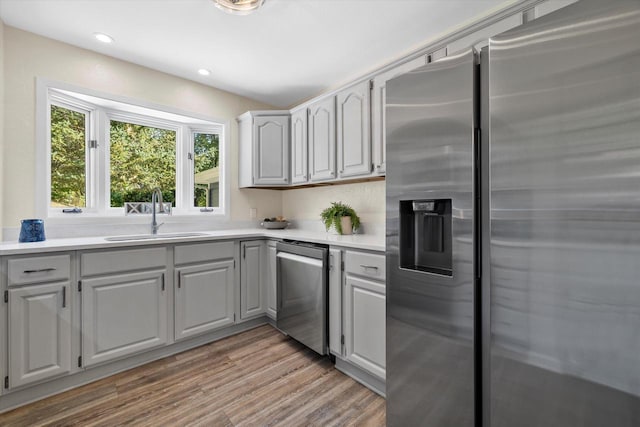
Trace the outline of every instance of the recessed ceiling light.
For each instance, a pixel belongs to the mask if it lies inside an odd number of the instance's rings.
[[[106,34],[102,33],[94,33],[94,37],[99,41],[108,44],[113,42],[114,40],[112,37]]]
[[[205,76],[209,76],[211,73],[211,71],[207,69],[199,69],[198,72],[200,75]]]
[[[222,10],[228,13],[234,14],[243,15],[249,14],[255,11],[262,6],[265,2],[265,0],[213,0],[216,6]]]

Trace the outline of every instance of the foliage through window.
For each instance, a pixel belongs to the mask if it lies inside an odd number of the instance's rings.
[[[118,121],[111,121],[110,126],[110,203],[111,207],[123,207],[125,202],[131,202],[150,201],[153,188],[158,187],[162,190],[163,201],[175,203],[176,185],[176,131]]]
[[[194,133],[194,205],[197,207],[219,207],[219,134],[198,133]]]
[[[127,104],[90,95],[72,93],[49,88],[47,92],[48,128],[47,141],[49,213],[55,215],[65,208],[78,207],[90,214],[124,214],[123,206],[127,202],[150,202],[153,188],[160,187],[164,201],[172,204],[174,213],[203,212],[224,213],[224,186],[222,148],[223,125],[217,123],[176,113]]]
[[[86,114],[52,104],[51,109],[51,207],[86,207],[86,177],[85,173],[86,163],[85,155],[86,151]]]

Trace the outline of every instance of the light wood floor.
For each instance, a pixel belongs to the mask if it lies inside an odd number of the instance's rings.
[[[326,426],[342,425],[385,426],[385,400],[336,370],[327,358],[322,358],[269,326],[264,326],[148,364],[31,404],[0,415],[0,426],[33,426],[37,425],[58,426],[118,426],[122,425],[153,426]]]

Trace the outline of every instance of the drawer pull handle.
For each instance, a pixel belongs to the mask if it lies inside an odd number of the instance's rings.
[[[24,270],[23,273],[27,274],[34,273],[47,272],[54,271],[57,269],[53,267],[49,267],[49,268],[36,269],[32,270]]]
[[[378,267],[377,266],[369,265],[365,265],[361,264],[360,267],[364,268],[365,270],[368,269],[373,269],[378,270]]]

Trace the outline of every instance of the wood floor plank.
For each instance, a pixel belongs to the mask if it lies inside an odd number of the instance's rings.
[[[212,343],[138,367],[5,413],[0,415],[0,426],[73,426],[92,427],[132,425],[138,427],[179,426],[222,426],[226,427],[257,426],[385,426],[385,403],[384,399],[336,370],[328,359],[320,356],[269,326],[265,325]]]

